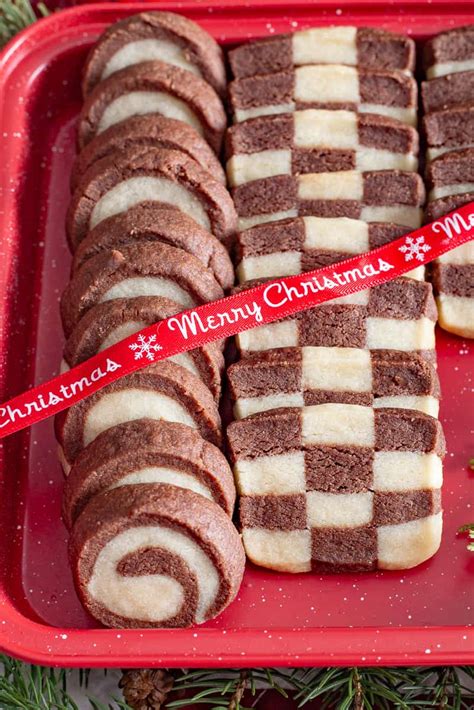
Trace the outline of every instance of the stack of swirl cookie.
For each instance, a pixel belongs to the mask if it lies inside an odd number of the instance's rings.
[[[189,20],[171,13],[159,12],[138,15],[117,23],[103,34],[87,58],[83,82],[84,105],[78,123],[78,153],[72,176],[72,196],[67,219],[67,234],[73,257],[71,278],[60,303],[66,339],[63,368],[72,367],[134,332],[184,309],[222,297],[235,281],[229,250],[238,221],[218,157],[227,123],[222,98],[227,87],[222,52],[210,36]],[[231,520],[236,495],[232,472],[221,450],[222,436],[219,403],[224,362],[221,343],[214,343],[162,362],[153,362],[156,343],[137,340],[136,356],[150,362],[147,367],[121,379],[61,414],[55,423],[65,475],[64,520],[70,531],[70,558],[79,598],[93,617],[106,625],[122,627],[169,627],[199,624],[219,614],[235,598],[242,578],[245,558],[240,537]]]
[[[426,216],[428,223],[461,206],[474,201],[474,26],[470,25],[445,32],[428,41],[424,49],[424,61],[427,80],[422,84],[422,100],[425,113],[423,123],[427,146],[426,177],[429,189]],[[439,312],[440,325],[446,330],[464,337],[474,338],[474,243],[472,241],[442,256],[433,266],[433,280]]]
[[[376,288],[336,300],[290,318],[240,334],[236,340],[241,358],[228,369],[235,419],[227,432],[240,499],[240,519],[247,556],[257,565],[288,572],[403,569],[422,563],[435,553],[440,542],[442,523],[440,493],[444,439],[437,417],[439,396],[434,337],[436,309],[431,286],[406,242],[414,268],[408,275]],[[226,135],[227,174],[239,220],[235,263],[241,289],[261,279],[298,273],[337,262],[404,235],[421,224],[425,193],[422,178],[418,175],[417,86],[413,76],[415,48],[412,40],[380,30],[350,27],[324,27],[254,41],[229,51],[234,78],[228,88],[234,123]]]

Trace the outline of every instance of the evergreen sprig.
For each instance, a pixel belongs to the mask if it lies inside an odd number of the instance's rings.
[[[0,0],[0,48],[3,46],[19,32],[37,20],[38,16],[43,17],[48,15],[49,11],[43,2],[38,3],[36,10],[32,7],[30,0]]]

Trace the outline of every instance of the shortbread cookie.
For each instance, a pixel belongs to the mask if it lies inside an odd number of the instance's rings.
[[[400,278],[378,286],[295,314],[279,321],[245,331],[236,335],[236,341],[242,357],[253,352],[285,347],[321,346],[325,347],[358,348],[373,350],[397,350],[418,352],[431,361],[435,361],[435,326],[437,311],[431,284],[411,279]],[[290,301],[293,295],[287,291],[275,289],[267,293],[267,299],[278,303]],[[305,287],[303,283],[299,293],[311,292],[311,280]],[[342,278],[349,282],[355,275],[351,269]],[[248,288],[257,282],[247,282],[242,288]]]
[[[191,490],[217,503],[231,517],[235,502],[235,489],[233,475],[226,458],[219,449],[203,439],[194,429],[182,424],[145,419],[124,423],[103,432],[78,456],[66,481],[63,502],[63,518],[69,529],[91,499],[105,490],[142,483],[166,483]]]
[[[182,151],[199,164],[212,175],[214,179],[225,184],[226,178],[222,167],[214,152],[203,138],[190,126],[182,121],[156,114],[134,115],[113,125],[98,135],[87,144],[78,155],[75,161],[71,175],[71,186],[72,192],[76,188],[82,176],[92,164],[103,158],[126,149],[138,147],[164,148]]]
[[[294,176],[281,175],[250,182],[232,189],[232,193],[239,220],[239,230],[246,229],[254,225],[291,217],[311,215],[321,217],[345,217],[370,222],[390,222],[414,228],[420,227],[425,193],[422,179],[417,173],[384,170],[363,172],[353,171],[314,173]]]
[[[442,33],[427,41],[424,47],[424,64],[428,79],[431,79],[444,76],[451,74],[474,69],[474,25],[468,25],[468,26],[456,28]]]
[[[234,284],[234,271],[228,252],[222,243],[209,232],[201,227],[192,219],[179,210],[154,202],[142,202],[122,213],[110,217],[100,222],[79,245],[73,259],[72,272],[76,271],[90,258],[100,253],[114,249],[120,250],[127,246],[161,243],[184,250],[199,260],[205,267],[211,271],[222,288],[226,290]]]
[[[154,296],[143,296],[132,298],[118,298],[98,304],[89,309],[79,321],[66,342],[62,367],[62,371],[75,366],[97,354],[97,353],[142,329],[180,312],[183,308],[178,303],[162,297]],[[212,342],[190,351],[173,356],[169,359],[185,368],[201,379],[212,392],[216,400],[219,400],[221,391],[221,378],[224,367],[221,341]]]
[[[311,64],[341,64],[377,70],[381,69],[409,71],[413,71],[415,64],[415,46],[412,39],[380,29],[346,26],[336,27],[315,27],[290,34],[273,36],[262,39],[254,40],[229,51],[229,58],[233,75],[237,78],[291,69],[296,66]]]
[[[281,571],[304,572],[312,570],[336,572],[367,571],[377,569],[406,569],[421,563],[433,555],[439,547],[442,523],[440,493],[444,439],[439,420],[414,410],[387,408],[374,409],[357,405],[330,403],[298,408],[285,408],[259,413],[230,425],[227,432],[240,497],[240,518],[247,555],[256,564]]]
[[[429,189],[428,196],[429,201],[447,197],[458,194],[470,193],[474,191],[474,148],[467,148],[443,154],[430,163],[427,169],[426,177]]]
[[[376,222],[368,223],[343,217],[335,218],[323,218],[309,216],[286,219],[259,225],[238,233],[236,243],[236,272],[240,282],[260,278],[293,275],[330,265],[364,252],[374,249],[400,237],[409,231],[409,227],[388,223]],[[423,279],[425,269],[421,265],[405,275],[415,278]]]
[[[114,24],[105,31],[89,53],[84,70],[82,86],[84,96],[87,96],[98,83],[116,72],[132,65],[152,60],[156,60],[179,67],[206,80],[218,93],[225,95],[226,75],[222,50],[214,39],[197,24],[182,15],[169,12],[144,12],[126,18]]]
[[[474,104],[463,105],[444,110],[436,111],[427,114],[423,119],[423,128],[428,146],[427,153],[427,160],[430,161],[447,152],[460,149],[474,147]]]
[[[438,415],[440,394],[439,381],[435,368],[419,355],[395,350],[377,350],[373,351],[351,348],[325,347],[278,348],[254,354],[231,365],[227,371],[234,408],[234,418],[239,419],[255,413],[281,407],[304,406],[329,402],[335,402],[378,407],[393,407],[419,410],[434,416]]]
[[[232,199],[224,186],[216,180],[196,162],[180,151],[139,147],[106,157],[92,165],[85,173],[74,193],[67,215],[67,231],[70,244],[74,251],[91,229],[108,217],[125,212],[130,208],[144,201],[156,202],[177,208],[222,241],[230,241],[236,230],[237,219]]]
[[[115,250],[100,253],[90,259],[76,272],[63,293],[60,304],[62,321],[65,333],[69,335],[82,316],[95,304],[118,298],[132,299],[139,296],[160,296],[177,302],[185,309],[223,297],[223,291],[210,270],[203,266],[197,258],[182,250],[157,242],[153,244],[139,244],[123,247],[121,251]]]
[[[293,70],[287,70],[272,74],[262,74],[242,79],[236,79],[229,84],[229,95],[230,103],[236,122],[263,115],[283,113],[310,108],[347,110],[386,115],[411,125],[416,125],[417,87],[414,78],[402,72],[367,71],[340,65],[319,65],[301,66]]]
[[[123,377],[57,415],[55,421],[55,428],[63,466],[66,474],[80,452],[102,432],[121,423],[146,418],[182,423],[196,429],[203,438],[218,446],[221,442],[221,423],[216,403],[210,391],[199,378],[180,365],[169,361],[161,361]]]
[[[474,70],[458,72],[427,81],[422,82],[421,87],[421,93],[423,108],[425,113],[442,110],[471,103],[474,95]]]
[[[416,171],[418,166],[418,135],[416,129],[389,118],[372,114],[359,114],[349,111],[337,111],[309,109],[292,113],[257,117],[232,126],[226,134],[227,172],[229,184],[233,187],[255,180],[274,176],[351,170],[390,169]]]
[[[209,84],[201,78],[175,66],[159,61],[148,61],[121,70],[99,83],[86,99],[79,118],[78,135],[78,144],[81,149],[96,136],[110,127],[132,116],[155,113],[185,122],[197,131],[217,153],[220,148],[227,121],[223,105],[219,97]]]
[[[219,506],[192,491],[166,484],[142,484],[112,489],[96,496],[83,511],[73,527],[69,548],[69,556],[78,595],[88,612],[96,619],[107,626],[122,628],[165,627],[184,627],[202,623],[220,614],[235,598],[241,582],[245,565],[245,556],[240,537],[230,519]]]

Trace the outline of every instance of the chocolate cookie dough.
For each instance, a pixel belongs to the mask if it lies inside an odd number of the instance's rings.
[[[400,237],[410,231],[408,227],[390,223],[376,222],[369,223],[344,217],[332,218],[323,218],[308,216],[286,219],[259,225],[238,233],[236,243],[236,272],[240,282],[258,278],[273,277],[297,274],[339,262],[354,255],[374,249]],[[423,279],[425,269],[421,265],[405,275],[414,278]]]
[[[62,462],[66,475],[80,452],[102,432],[121,423],[146,418],[175,422],[187,425],[197,430],[201,436],[217,446],[221,444],[221,423],[216,403],[211,393],[200,379],[181,366],[169,361],[163,361],[152,364],[141,370],[123,377],[57,415],[55,421],[55,430],[60,449]]]
[[[316,65],[305,66],[270,74],[262,74],[232,81],[229,85],[229,100],[236,122],[263,115],[285,113],[308,108],[348,110],[389,116],[411,125],[416,125],[417,93],[417,86],[414,78],[402,72],[368,71],[340,65]]]
[[[122,69],[101,82],[94,88],[85,101],[79,118],[78,135],[78,144],[81,149],[96,136],[112,126],[134,115],[152,114],[156,113],[185,122],[198,132],[217,153],[220,149],[227,121],[223,105],[219,97],[208,83],[190,72],[160,61],[149,61]]]
[[[242,357],[254,352],[286,347],[321,346],[325,347],[358,348],[373,350],[398,350],[418,352],[431,361],[435,361],[435,336],[434,331],[437,313],[431,284],[411,279],[400,278],[371,289],[353,294],[293,315],[280,321],[242,332],[235,337]],[[274,292],[277,300],[292,296],[284,292]],[[247,282],[242,288],[248,288],[258,282]],[[344,278],[351,279],[353,272],[346,272]],[[271,301],[271,293],[266,295]]]
[[[229,184],[233,187],[255,180],[275,176],[350,170],[391,169],[416,171],[418,166],[418,134],[415,129],[390,118],[369,114],[359,114],[349,111],[307,109],[289,114],[269,115],[247,120],[229,128],[226,136],[227,172]]]
[[[261,353],[256,353],[231,365],[227,371],[234,408],[234,419],[240,419],[255,413],[281,407],[298,407],[329,402],[355,404],[377,407],[392,407],[418,410],[434,416],[438,416],[440,392],[438,376],[434,367],[419,355],[395,350],[369,350],[350,348],[305,346],[274,349]]]
[[[389,170],[360,172],[348,170],[339,172],[311,173],[296,176],[282,175],[253,181],[234,188],[232,194],[239,219],[239,229],[243,230],[258,224],[296,216],[345,217],[371,222],[389,222],[416,228],[421,225],[422,211],[425,195],[423,180],[415,173]]]
[[[62,368],[64,370],[77,365],[108,347],[142,329],[180,312],[183,308],[178,303],[159,296],[142,296],[133,298],[119,298],[97,304],[88,310],[76,325],[66,343]],[[200,378],[211,391],[218,402],[221,391],[221,377],[224,367],[224,359],[222,353],[222,345],[218,342],[211,342],[199,348],[169,358]]]
[[[66,480],[63,504],[63,517],[69,529],[91,499],[105,490],[142,483],[165,483],[191,490],[215,502],[231,517],[235,502],[235,489],[233,475],[226,458],[219,449],[203,439],[194,429],[182,424],[146,419],[126,422],[103,432],[79,454]]]
[[[255,40],[229,51],[229,59],[233,75],[239,78],[291,69],[296,66],[311,64],[339,64],[362,67],[366,69],[380,69],[413,71],[415,64],[415,46],[412,39],[380,29],[346,26],[336,27],[315,27],[290,34],[283,34]]]
[[[424,47],[424,64],[428,80],[456,73],[474,69],[474,25],[469,25],[444,32],[427,41]]]
[[[162,243],[184,250],[199,260],[207,269],[211,270],[223,290],[229,289],[234,284],[234,271],[227,249],[211,233],[201,227],[192,219],[178,210],[156,202],[142,202],[126,211],[103,220],[95,227],[79,245],[73,259],[72,272],[76,272],[88,259],[103,252],[135,245]]]
[[[428,113],[433,111],[444,110],[465,104],[472,103],[474,94],[474,70],[445,75],[429,81],[422,82],[421,87],[421,93],[424,112]]]
[[[234,206],[228,191],[196,162],[180,151],[141,147],[135,147],[99,160],[86,171],[73,195],[67,217],[67,231],[70,244],[74,251],[91,229],[108,217],[121,213],[142,202],[148,201],[175,207],[190,217],[202,227],[224,242],[230,242],[236,230],[237,220]]]
[[[469,193],[474,191],[474,148],[468,148],[460,150],[454,151],[442,155],[437,158],[428,166],[426,175],[429,189],[428,198],[431,201],[459,194]]]
[[[139,244],[123,247],[121,251],[115,250],[102,252],[91,258],[76,272],[63,293],[60,304],[63,327],[67,336],[85,313],[95,304],[119,298],[132,299],[139,296],[160,296],[177,302],[185,309],[223,297],[223,291],[210,270],[203,266],[197,258],[182,250],[162,243],[157,242],[153,244]]]
[[[474,103],[454,107],[449,109],[432,112],[423,117],[423,128],[428,146],[427,157],[428,162],[447,152],[464,148],[474,147]]]
[[[144,12],[126,18],[110,26],[101,36],[90,52],[85,65],[82,86],[84,96],[87,96],[98,83],[118,71],[127,67],[151,60],[156,60],[176,66],[202,78],[210,84],[219,94],[224,95],[226,86],[226,75],[222,50],[215,40],[197,24],[185,17],[171,12]]]
[[[297,572],[318,571],[341,572],[412,568],[431,557],[439,547],[442,524],[440,491],[445,444],[440,422],[425,413],[405,409],[387,408],[376,409],[352,404],[327,403],[298,408],[282,408],[256,414],[231,424],[227,432],[240,497],[240,517],[246,554],[255,564],[280,571]]]
[[[218,615],[236,596],[244,573],[245,556],[240,538],[230,519],[219,506],[192,491],[161,483],[121,487],[99,493],[83,511],[73,527],[69,549],[69,556],[78,595],[88,612],[96,619],[107,626],[122,628],[165,627],[183,627],[202,623]]]
[[[225,184],[226,178],[221,165],[215,154],[204,139],[190,126],[182,121],[152,113],[132,116],[118,123],[111,126],[91,140],[81,151],[76,158],[71,175],[71,186],[72,192],[76,188],[82,176],[90,166],[99,160],[115,153],[120,153],[124,150],[137,147],[162,148],[182,151],[197,162],[201,167],[212,175],[214,179]]]

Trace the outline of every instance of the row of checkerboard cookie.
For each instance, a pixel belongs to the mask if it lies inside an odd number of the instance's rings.
[[[236,339],[241,358],[227,370],[236,421],[227,430],[240,499],[240,521],[247,554],[257,565],[290,572],[395,569],[411,567],[433,555],[439,545],[442,526],[440,496],[444,442],[438,415],[439,385],[435,367],[434,332],[436,312],[431,285],[423,281],[425,269],[415,268],[406,278],[326,304],[290,318],[240,334]],[[227,173],[240,222],[234,258],[241,289],[261,279],[296,273],[331,264],[393,240],[421,224],[424,186],[417,172],[419,143],[416,124],[416,84],[411,74],[414,62],[413,41],[387,33],[351,27],[312,30],[250,43],[229,52],[235,79],[229,87],[235,122],[226,135]]]
[[[62,369],[74,366],[120,340],[183,309],[221,298],[234,282],[234,270],[227,250],[236,228],[236,215],[218,156],[227,120],[221,99],[226,83],[221,49],[200,27],[172,13],[145,13],[114,24],[99,39],[86,60],[83,83],[84,103],[78,124],[78,154],[71,177],[72,196],[67,221],[67,234],[73,257],[71,279],[61,299],[61,315],[67,340]],[[120,627],[172,627],[199,624],[221,613],[237,595],[246,559],[240,537],[232,522],[235,488],[232,472],[221,450],[222,434],[219,405],[224,364],[222,343],[213,343],[163,362],[152,362],[160,347],[156,339],[136,337],[134,352],[147,365],[73,406],[56,419],[56,431],[66,478],[62,518],[70,531],[70,558],[78,595],[91,616],[106,625]]]
[[[426,220],[432,221],[460,206],[474,201],[474,26],[470,25],[445,32],[426,42],[424,60],[427,80],[421,85],[424,113],[423,123],[427,146],[427,160],[426,177],[429,190]],[[465,337],[474,338],[474,241],[450,252],[436,262],[433,267],[433,281],[435,288],[441,326],[449,331]]]

